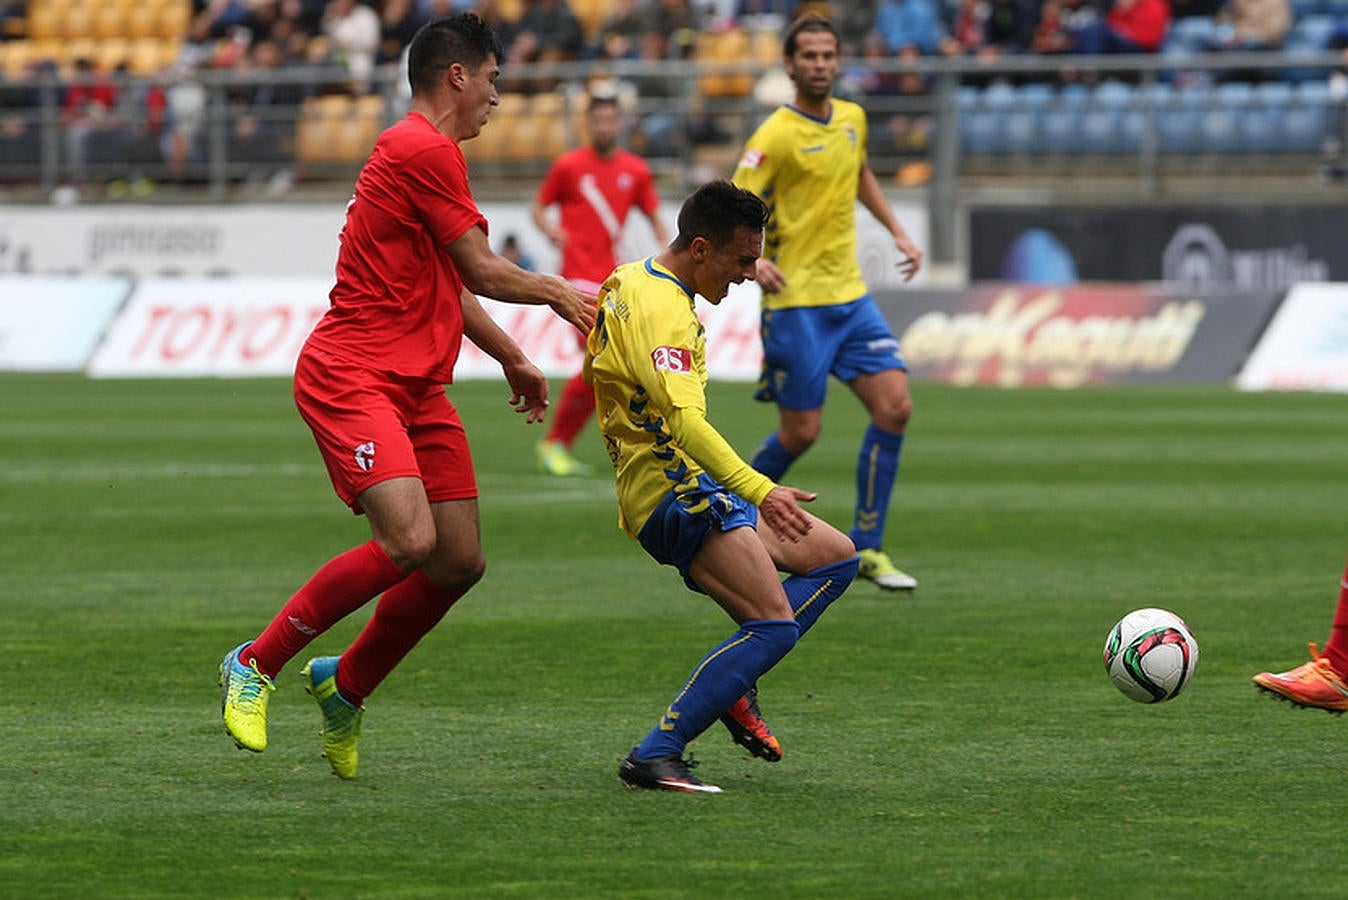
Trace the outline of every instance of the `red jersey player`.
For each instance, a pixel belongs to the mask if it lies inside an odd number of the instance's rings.
[[[227,731],[241,749],[265,750],[267,702],[278,672],[313,639],[376,596],[382,596],[368,624],[344,654],[311,659],[302,672],[305,688],[320,704],[324,755],[339,778],[354,778],[364,699],[481,576],[485,566],[478,536],[477,488],[464,427],[445,393],[464,334],[502,365],[512,395],[510,403],[531,422],[543,419],[547,404],[547,379],[481,308],[476,292],[511,302],[546,305],[579,329],[588,330],[594,321],[593,300],[559,278],[528,273],[490,251],[486,222],[472,198],[459,142],[477,136],[496,103],[501,46],[483,20],[469,13],[433,20],[420,29],[409,47],[409,79],[414,96],[408,117],[383,132],[357,180],[343,229],[329,311],[312,332],[297,361],[293,390],[299,411],[312,430],[339,498],[369,520],[372,539],[331,559],[292,597],[258,637],[231,650],[221,663],[222,713]]]
[[[618,262],[618,246],[629,211],[635,206],[649,219],[659,247],[668,243],[668,235],[657,213],[659,201],[650,169],[639,156],[618,146],[622,120],[616,98],[610,96],[591,96],[586,114],[590,145],[571,150],[556,160],[542,183],[530,210],[536,226],[562,251],[561,275],[583,291],[595,294]],[[548,432],[536,448],[540,470],[558,476],[588,474],[589,467],[575,459],[569,450],[596,407],[592,391],[578,372],[564,387]],[[555,224],[548,212],[554,206],[558,211]]]

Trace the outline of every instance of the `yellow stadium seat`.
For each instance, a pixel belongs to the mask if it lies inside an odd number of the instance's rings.
[[[699,63],[710,63],[714,66],[751,60],[751,41],[747,31],[735,28],[718,32],[705,31],[699,32],[695,47],[695,57]],[[753,89],[753,77],[751,73],[704,72],[699,81],[701,92],[706,97],[718,98],[747,96]]]
[[[92,39],[95,35],[95,29],[96,11],[90,3],[81,3],[72,6],[60,15],[59,34],[68,39]]]
[[[100,7],[94,12],[93,31],[93,36],[102,40],[126,37],[127,26],[126,13],[120,6],[108,4]]]
[[[187,37],[192,15],[192,6],[185,0],[173,0],[162,5],[159,9],[157,15],[157,33],[161,38],[181,41]]]
[[[128,37],[134,39],[157,37],[159,30],[159,13],[157,7],[147,5],[143,6],[135,6],[123,13],[123,33]]]
[[[130,43],[126,38],[114,37],[98,41],[94,46],[94,61],[97,68],[103,71],[112,72],[116,70],[119,65],[130,62]]]
[[[60,37],[61,31],[60,11],[52,7],[35,4],[29,11],[27,15],[27,37],[31,40],[43,40]]]

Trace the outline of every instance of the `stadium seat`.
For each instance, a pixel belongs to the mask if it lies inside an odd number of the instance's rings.
[[[1327,12],[1325,3],[1321,0],[1290,0],[1290,4],[1294,19],[1299,19],[1309,16],[1325,14]]]
[[[710,63],[714,65],[745,62],[751,60],[751,40],[747,31],[739,28],[734,28],[722,31],[699,31],[695,46],[695,57],[700,62]],[[702,94],[710,98],[743,97],[751,93],[754,79],[751,73],[706,72],[700,76],[699,83]]]
[[[1162,84],[1156,84],[1149,90],[1148,97],[1152,107],[1159,148],[1162,153],[1195,154],[1202,151],[1201,122],[1203,111],[1212,104],[1212,90],[1204,87],[1189,87],[1178,89]]]
[[[189,0],[166,0],[157,10],[157,35],[162,38],[181,41],[187,36],[192,15],[192,6]]]
[[[29,40],[40,40],[60,37],[61,33],[61,13],[56,7],[44,4],[33,4],[26,15],[26,35]]]
[[[1289,152],[1310,153],[1319,152],[1324,141],[1328,134],[1331,120],[1330,109],[1333,103],[1327,85],[1322,82],[1305,82],[1295,86],[1291,103],[1282,115],[1282,149]]]
[[[1282,55],[1293,66],[1283,71],[1283,79],[1294,82],[1303,82],[1326,78],[1327,72],[1322,68],[1316,68],[1297,64],[1301,59],[1313,56],[1327,50],[1336,26],[1335,18],[1325,15],[1316,15],[1303,18],[1294,23],[1284,42]]]

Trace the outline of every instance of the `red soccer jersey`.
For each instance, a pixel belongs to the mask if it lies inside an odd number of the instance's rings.
[[[330,308],[309,336],[310,343],[340,357],[363,363],[381,371],[450,383],[464,333],[460,294],[464,284],[445,248],[475,226],[488,227],[470,192],[465,159],[456,143],[436,130],[423,115],[412,113],[382,134],[357,180],[340,236],[335,285],[330,294]]]
[[[659,203],[652,174],[644,159],[619,147],[610,158],[601,156],[587,146],[568,151],[556,160],[540,187],[537,200],[541,206],[559,205],[560,225],[569,237],[562,249],[561,277],[602,283],[617,264],[616,251],[626,217],[633,205],[654,216]]]

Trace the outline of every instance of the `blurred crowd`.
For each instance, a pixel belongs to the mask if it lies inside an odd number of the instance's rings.
[[[175,55],[152,74],[131,81],[109,77],[129,70],[126,61],[111,67],[86,59],[61,62],[36,58],[21,73],[8,66],[0,83],[0,163],[30,162],[37,149],[30,133],[37,96],[30,75],[62,70],[69,81],[60,100],[64,158],[77,181],[89,165],[112,158],[131,165],[128,189],[135,190],[137,163],[166,165],[170,173],[186,171],[200,155],[208,95],[191,73],[204,69],[233,71],[243,76],[229,95],[232,158],[262,161],[276,158],[298,104],[315,92],[367,93],[380,66],[397,66],[415,30],[434,17],[472,9],[496,27],[506,49],[505,68],[532,61],[697,60],[705,35],[741,31],[764,37],[770,46],[765,62],[781,55],[775,38],[793,16],[808,8],[831,16],[842,35],[845,66],[838,93],[854,99],[922,97],[933,87],[920,73],[877,72],[869,61],[926,57],[970,57],[987,61],[1018,54],[1157,53],[1176,19],[1203,16],[1215,24],[1204,50],[1279,48],[1296,18],[1290,0],[861,0],[835,3],[792,0],[334,0],[193,0]],[[687,91],[686,79],[649,77],[630,87],[645,103],[634,136],[639,149],[658,155],[725,138],[713,117],[652,112],[657,100]],[[921,152],[930,138],[930,115],[894,110],[893,103],[871,126],[876,138],[892,153]],[[34,5],[52,0],[0,0],[0,16],[6,38],[22,39],[24,18]],[[752,93],[766,103],[790,97],[778,65],[767,65]],[[343,73],[339,82],[248,78],[302,66]],[[1335,30],[1334,47],[1346,44],[1342,25]],[[520,84],[518,90],[546,89],[556,85]]]

